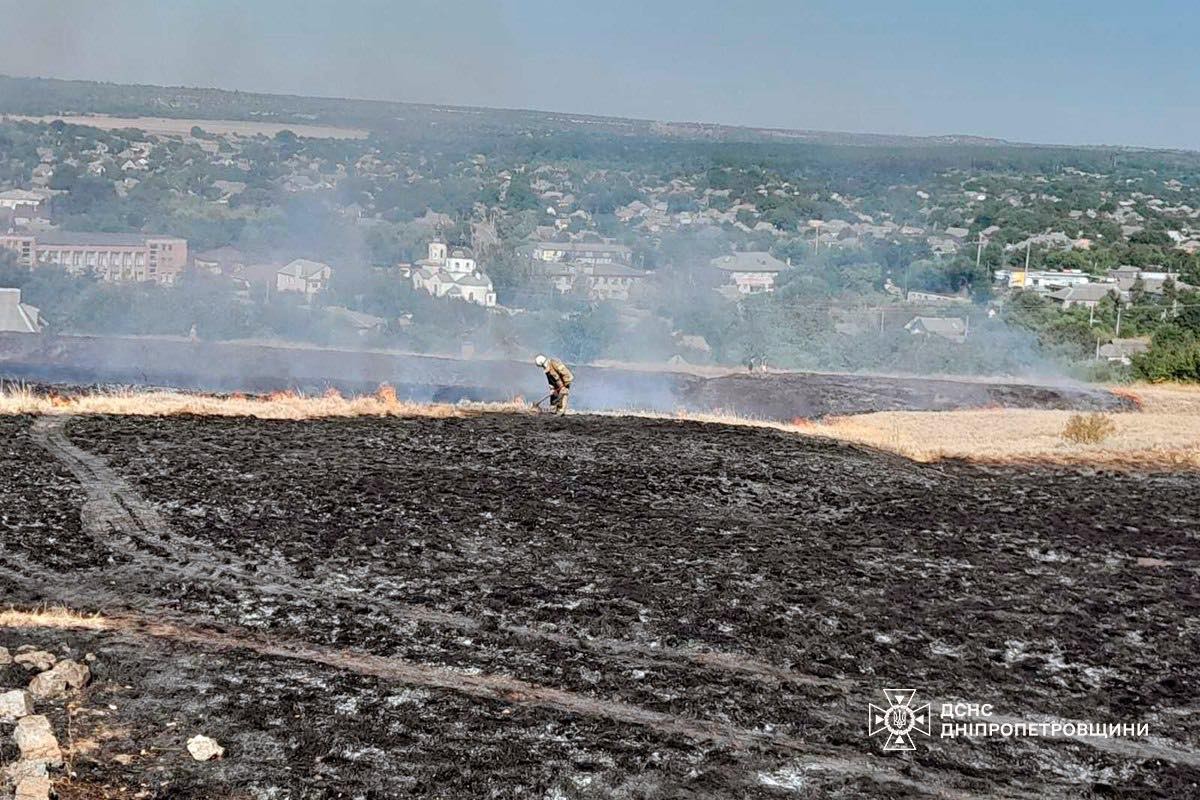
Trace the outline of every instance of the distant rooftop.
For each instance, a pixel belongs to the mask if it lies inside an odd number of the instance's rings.
[[[556,250],[567,252],[616,252],[627,253],[632,251],[628,246],[616,243],[602,242],[563,242],[544,241],[538,242],[537,247],[541,249]]]
[[[643,270],[637,269],[620,264],[601,264],[591,268],[592,275],[599,277],[619,277],[642,278],[647,276],[647,272]]]
[[[56,230],[35,233],[35,237],[39,246],[85,246],[89,245],[104,246],[128,246],[139,247],[144,245],[150,239],[174,239],[179,237],[166,236],[155,234],[125,233],[75,232]]]
[[[330,268],[327,264],[306,259],[295,259],[277,271],[280,274],[300,278],[310,278],[317,275],[325,269]]]
[[[764,251],[748,251],[746,252],[736,252],[732,254],[712,259],[711,263],[714,267],[731,272],[779,272],[788,268],[787,264]]]

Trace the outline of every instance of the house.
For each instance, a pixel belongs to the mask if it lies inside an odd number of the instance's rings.
[[[996,281],[1005,285],[1010,288],[1023,288],[1041,290],[1051,290],[1064,288],[1070,286],[1091,283],[1092,277],[1080,270],[1029,270],[1011,269],[996,269],[994,276]]]
[[[906,296],[906,303],[937,305],[970,304],[970,298],[965,294],[946,294],[931,292],[914,290],[910,290]]]
[[[589,264],[630,264],[632,260],[632,250],[627,246],[610,242],[552,242],[542,241],[533,245],[530,256],[536,260],[554,262],[568,261]]]
[[[1097,353],[1098,358],[1113,362],[1129,365],[1133,355],[1146,352],[1150,346],[1150,338],[1115,338],[1098,348]]]
[[[1116,298],[1120,302],[1124,302],[1128,298],[1125,294],[1120,292],[1116,284],[1095,284],[1090,283],[1070,286],[1051,293],[1049,297],[1060,302],[1063,309],[1068,309],[1075,305],[1086,307],[1095,307],[1104,299],[1111,296]]]
[[[593,299],[603,300],[628,301],[634,288],[643,284],[647,276],[648,272],[629,267],[622,264],[598,264],[593,266],[585,267],[583,273],[588,285],[588,296]]]
[[[570,265],[555,262],[551,262],[544,265],[541,269],[541,274],[548,279],[555,290],[562,294],[572,291],[577,271]]]
[[[196,269],[207,271],[219,275],[235,275],[242,271],[249,262],[245,255],[239,250],[230,246],[224,246],[196,253],[193,257],[193,264]]]
[[[333,306],[326,309],[326,314],[334,324],[364,337],[384,330],[387,325],[387,320],[381,317],[338,306]]]
[[[620,264],[563,263],[551,262],[543,267],[541,272],[559,293],[578,292],[593,300],[628,301],[635,287],[642,285],[650,273]]]
[[[0,192],[0,209],[12,210],[14,218],[40,218],[44,216],[47,193],[20,189],[13,189]]]
[[[965,341],[968,330],[967,320],[955,317],[948,318],[919,316],[914,318],[903,327],[914,336],[934,336],[958,343]]]
[[[269,292],[275,290],[278,282],[278,274],[283,265],[267,262],[269,263],[249,263],[240,267],[235,267],[231,276],[236,284],[240,285],[245,290],[253,289]]]
[[[275,288],[279,292],[301,293],[310,299],[327,287],[332,274],[332,268],[327,264],[306,259],[295,259],[276,272]]]
[[[926,240],[932,253],[937,256],[950,255],[956,254],[959,250],[959,241],[948,237],[928,236]]]
[[[777,275],[790,266],[766,252],[758,251],[746,251],[718,257],[711,260],[710,264],[726,275],[725,286],[731,287],[739,294],[750,294],[773,291]]]
[[[1048,249],[1069,250],[1075,248],[1075,239],[1060,231],[1055,231],[1034,235],[1019,242],[1007,244],[1004,248],[1005,252],[1022,251],[1034,247],[1040,247]]]
[[[0,288],[0,332],[39,333],[44,325],[38,308],[21,302],[21,290],[17,288]]]
[[[1142,291],[1151,295],[1162,295],[1167,281],[1172,281],[1178,291],[1189,291],[1193,287],[1179,280],[1179,274],[1160,269],[1146,270],[1133,266],[1125,265],[1109,271],[1108,278],[1123,292],[1128,292],[1134,289],[1140,280]]]
[[[33,168],[31,175],[31,183],[37,186],[46,187],[53,175],[54,170],[52,166],[48,164],[40,164]]]

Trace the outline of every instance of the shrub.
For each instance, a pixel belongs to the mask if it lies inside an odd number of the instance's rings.
[[[1076,444],[1095,444],[1104,440],[1115,431],[1115,425],[1109,415],[1099,412],[1089,414],[1075,414],[1070,417],[1061,435],[1063,439]]]

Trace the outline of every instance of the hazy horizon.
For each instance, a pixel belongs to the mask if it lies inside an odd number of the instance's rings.
[[[753,127],[913,136],[976,136],[1034,143],[1200,149],[1200,104],[1186,33],[1200,18],[1200,9],[1173,1],[1135,10],[1114,2],[1064,2],[1051,9],[1023,1],[988,9],[927,0],[901,12],[875,1],[847,9],[826,2],[770,3],[731,12],[714,3],[665,1],[646,8],[620,2],[589,9],[551,3],[484,0],[315,3],[297,7],[275,0],[244,6],[221,0],[176,4],[123,0],[100,5],[68,0],[47,7],[2,0],[8,24],[0,35],[0,73],[21,76],[536,111]]]

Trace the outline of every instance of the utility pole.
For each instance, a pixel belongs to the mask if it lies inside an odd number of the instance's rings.
[[[981,261],[981,257],[982,249],[984,241],[982,231],[979,234],[977,248],[977,253],[975,265],[977,270],[979,269]]]
[[[1120,334],[1121,317],[1123,309],[1118,302],[1117,314],[1115,330],[1114,338],[1118,338]]]
[[[1089,307],[1089,327],[1094,327],[1094,322],[1095,306],[1093,305]]]

